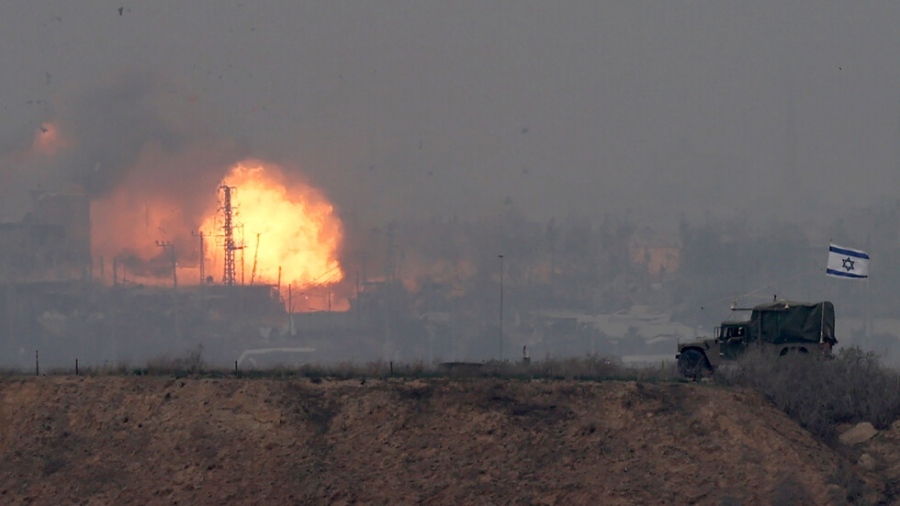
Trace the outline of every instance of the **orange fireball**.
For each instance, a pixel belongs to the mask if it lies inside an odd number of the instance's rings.
[[[288,185],[277,167],[257,161],[246,161],[235,165],[223,180],[222,185],[230,187],[234,244],[240,251],[236,258],[238,277],[248,283],[278,283],[302,287],[327,285],[339,282],[344,275],[338,260],[338,254],[342,238],[342,227],[333,207],[319,191],[305,184]],[[224,210],[220,201],[220,209],[209,211],[200,228],[207,234],[216,236],[216,246],[207,249],[206,257],[216,271],[206,270],[217,278],[224,276],[225,264]]]

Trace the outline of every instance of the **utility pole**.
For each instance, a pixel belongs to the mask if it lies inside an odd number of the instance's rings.
[[[504,255],[502,254],[498,255],[500,261],[500,300],[499,323],[499,359],[502,363],[503,357],[503,311],[504,267]]]
[[[169,250],[171,257],[172,264],[173,282],[173,288],[177,288],[177,264],[174,244],[168,241],[158,241],[157,239],[156,244],[157,246]]]
[[[218,187],[223,194],[223,204],[221,210],[224,217],[223,231],[224,235],[225,265],[224,270],[223,283],[228,286],[233,286],[235,283],[235,263],[234,252],[239,249],[243,249],[243,245],[239,246],[236,243],[234,237],[234,211],[232,203],[232,193],[236,188],[225,185]]]
[[[255,280],[257,268],[258,254],[260,241],[260,237],[261,233],[257,233],[256,236],[257,241],[256,242],[256,246],[254,254],[253,263],[251,274],[250,284],[253,285]]]
[[[206,282],[205,267],[205,254],[204,237],[205,235],[203,231],[198,232],[192,232],[192,236],[199,237],[200,245],[200,254],[199,271],[200,285],[202,285]]]

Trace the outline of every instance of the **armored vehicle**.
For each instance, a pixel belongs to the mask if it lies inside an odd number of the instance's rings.
[[[749,320],[724,322],[715,329],[714,337],[679,344],[676,357],[679,373],[685,377],[694,378],[711,373],[722,364],[736,359],[745,352],[751,349],[769,352],[774,356],[783,356],[789,353],[819,353],[830,357],[833,346],[837,343],[834,333],[834,305],[827,301],[812,303],[779,300],[749,308],[731,307],[733,311],[751,311]]]

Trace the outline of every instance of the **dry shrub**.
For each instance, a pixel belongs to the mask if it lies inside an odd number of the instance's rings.
[[[167,355],[162,355],[154,358],[148,361],[146,367],[142,372],[148,374],[155,375],[178,374],[197,374],[202,372],[205,368],[205,364],[202,357],[203,347],[201,344],[196,347],[189,350],[181,357],[171,357]]]
[[[560,358],[547,357],[538,362],[529,364],[509,364],[500,371],[508,376],[516,376],[520,374],[527,374],[533,377],[548,379],[581,380],[596,380],[634,377],[634,370],[624,366],[618,358],[592,354],[582,357]]]
[[[398,362],[379,360],[374,362],[360,363],[345,361],[331,364],[325,363],[309,363],[294,367],[283,366],[277,369],[262,369],[252,372],[254,377],[268,377],[272,375],[279,377],[305,377],[319,381],[323,379],[334,380],[359,380],[371,378],[377,379],[398,378],[414,378],[429,377],[437,375],[423,362]]]
[[[160,355],[151,359],[142,367],[133,367],[126,363],[91,368],[82,366],[82,374],[136,375],[170,375],[219,376],[235,374],[241,377],[256,378],[309,378],[319,382],[324,379],[331,380],[377,379],[468,378],[541,379],[576,381],[628,380],[635,381],[680,381],[672,361],[637,366],[624,364],[617,357],[594,354],[578,357],[546,357],[542,360],[513,362],[503,361],[428,363],[423,361],[401,362],[381,360],[364,363],[348,361],[333,363],[307,363],[300,365],[279,365],[262,368],[214,369],[204,362],[202,345],[185,352],[183,356]],[[55,374],[68,374],[70,369],[59,369]],[[5,371],[11,375],[22,375],[23,371]],[[0,378],[5,373],[0,369]]]
[[[900,374],[881,365],[878,355],[853,347],[840,350],[832,359],[826,359],[816,354],[792,353],[781,357],[755,351],[745,354],[734,366],[717,370],[715,381],[723,384],[753,388],[811,433],[826,440],[834,439],[837,424],[868,421],[878,428],[886,428],[900,413]]]
[[[121,361],[113,364],[106,362],[100,365],[88,366],[80,365],[78,374],[90,376],[121,376],[133,374],[142,370],[135,367],[127,361]],[[71,371],[67,369],[59,371],[60,374],[69,374]]]

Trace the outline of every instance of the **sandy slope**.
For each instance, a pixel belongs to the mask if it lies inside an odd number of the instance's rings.
[[[850,496],[870,503],[888,500],[900,439],[890,430],[872,440],[867,469],[854,463],[861,449],[838,452],[820,443],[753,393],[697,384],[664,383],[477,380],[353,381],[311,383],[307,380],[179,379],[152,377],[59,377],[0,379],[0,503],[9,504],[486,504],[845,504]]]

